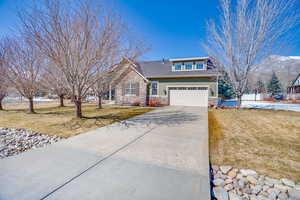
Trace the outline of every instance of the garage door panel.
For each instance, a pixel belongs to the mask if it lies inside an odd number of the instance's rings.
[[[179,87],[175,88],[170,88],[169,93],[170,105],[187,106],[200,106],[207,107],[208,105],[208,88],[200,87],[191,88],[189,87],[183,88],[185,87]]]

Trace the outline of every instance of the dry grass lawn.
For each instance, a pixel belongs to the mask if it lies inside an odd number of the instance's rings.
[[[210,157],[212,164],[223,165],[229,165],[241,168],[246,168],[253,169],[263,174],[276,178],[286,177],[296,181],[300,181],[300,112],[265,110],[255,110],[243,109],[239,110],[233,109],[217,110],[213,109],[209,111]]]
[[[62,108],[56,106],[58,104],[37,104],[35,107],[36,114],[28,114],[27,109],[28,105],[18,105],[6,107],[6,111],[0,111],[0,127],[6,127],[30,129],[42,133],[50,135],[55,135],[66,138],[72,136],[113,123],[122,120],[153,110],[152,108],[124,107],[120,107],[106,106],[102,109],[96,109],[96,105],[88,104],[83,104],[83,114],[86,118],[80,119],[74,118],[75,112],[75,107],[71,104],[67,104],[67,106]]]

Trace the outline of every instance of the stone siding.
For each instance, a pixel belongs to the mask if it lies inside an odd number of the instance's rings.
[[[116,104],[123,105],[132,105],[138,103],[140,103],[141,106],[145,106],[147,103],[147,82],[138,74],[135,71],[131,70],[125,75],[124,76],[116,86],[115,91],[115,98]],[[137,96],[129,96],[123,95],[123,89],[124,85],[130,83],[130,82],[135,83],[139,83],[139,95]]]
[[[150,96],[149,99],[149,101],[158,101],[160,105],[169,105],[169,101],[168,96]]]

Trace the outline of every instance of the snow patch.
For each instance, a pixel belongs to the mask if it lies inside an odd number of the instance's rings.
[[[294,60],[300,60],[300,56],[279,56],[277,59],[281,61]]]
[[[281,110],[286,110],[300,112],[300,104],[288,104],[276,103],[264,102],[246,101],[242,101],[242,107],[247,108],[260,109],[264,109]]]
[[[300,60],[300,56],[289,56],[290,59],[295,59]]]

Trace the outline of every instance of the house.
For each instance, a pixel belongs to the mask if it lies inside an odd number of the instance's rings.
[[[126,58],[126,64],[122,64],[123,69],[119,75],[114,88],[115,98],[116,104],[127,105],[147,105],[152,102],[157,102],[162,105],[202,106],[215,105],[217,104],[218,92],[218,72],[208,57],[198,57],[194,58],[186,58],[165,60],[141,62],[134,62]]]
[[[300,75],[299,73],[295,80],[294,79],[288,87],[287,90],[287,99],[290,100],[299,100],[300,98]]]

